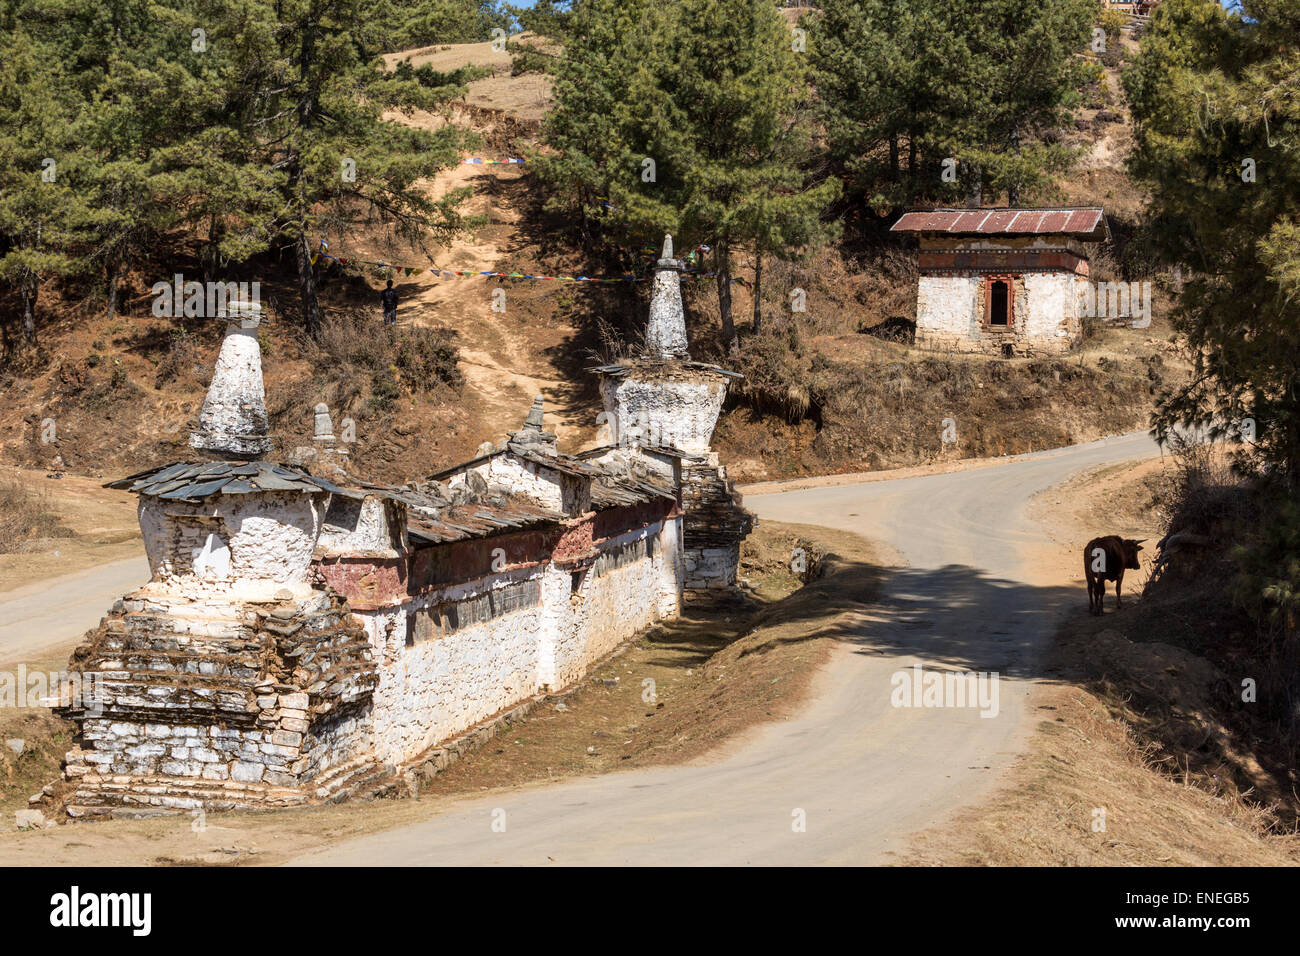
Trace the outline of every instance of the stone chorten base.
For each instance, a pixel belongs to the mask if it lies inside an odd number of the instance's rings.
[[[331,591],[316,591],[294,601],[216,603],[133,594],[122,600],[73,655],[71,670],[78,673],[87,698],[55,707],[56,714],[79,723],[80,732],[66,758],[63,791],[49,802],[73,819],[155,815],[191,811],[285,807],[380,792],[395,783],[371,755],[371,700],[379,675],[370,644],[345,601]]]

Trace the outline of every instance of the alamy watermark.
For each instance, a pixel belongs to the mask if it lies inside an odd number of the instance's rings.
[[[16,671],[0,671],[0,707],[7,708],[68,707],[82,707],[87,716],[96,717],[101,716],[106,695],[103,690],[103,676],[95,672],[84,673],[63,671],[51,672],[28,670],[25,664],[19,664]]]
[[[1115,320],[1130,319],[1130,327],[1139,329],[1148,328],[1151,322],[1151,281],[1144,280],[1131,282],[1094,282],[1086,284],[1081,295],[1082,303],[1082,316]]]
[[[957,708],[979,708],[981,718],[993,718],[999,714],[999,672],[926,671],[919,663],[908,670],[896,671],[891,677],[892,690],[890,700],[892,707]]]
[[[159,281],[150,288],[154,298],[152,313],[155,317],[224,318],[237,306],[243,304],[260,305],[260,282],[185,281],[183,274],[176,273],[171,282]]]

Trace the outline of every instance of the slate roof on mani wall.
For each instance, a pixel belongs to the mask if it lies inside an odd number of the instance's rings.
[[[1058,208],[942,209],[913,210],[905,213],[891,228],[891,232],[916,233],[941,233],[954,235],[1069,235],[1093,241],[1110,238],[1103,208],[1087,208]]]
[[[220,462],[176,463],[158,467],[107,483],[103,486],[168,500],[194,502],[219,494],[240,494],[277,491],[316,493],[345,493],[343,489],[326,480],[312,476],[304,470],[262,461],[240,462]]]
[[[605,477],[593,482],[591,493],[593,509],[600,510],[608,508],[646,503],[657,498],[676,502],[676,492],[669,486],[655,481],[648,477],[626,476],[621,475]]]
[[[564,454],[547,454],[537,450],[535,446],[515,441],[507,441],[504,447],[495,449],[491,452],[455,465],[429,476],[429,481],[442,481],[460,472],[465,471],[508,451],[520,458],[544,468],[575,477],[597,478],[605,473],[601,468],[590,464],[576,457]]]
[[[413,485],[389,486],[357,481],[357,489],[348,489],[344,493],[356,497],[372,494],[407,505],[407,531],[414,539],[441,544],[544,524],[552,524],[567,520],[564,513],[543,507],[523,497],[514,495],[491,495],[489,500],[455,501],[447,495],[445,489],[433,482],[424,482]]]

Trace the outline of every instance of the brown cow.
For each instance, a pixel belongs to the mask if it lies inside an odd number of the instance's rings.
[[[1093,538],[1086,546],[1084,557],[1086,578],[1088,587],[1090,612],[1095,615],[1103,614],[1103,604],[1107,581],[1115,580],[1117,608],[1122,607],[1121,588],[1125,569],[1140,569],[1138,554],[1142,549],[1141,545],[1146,539],[1124,539],[1115,535]]]

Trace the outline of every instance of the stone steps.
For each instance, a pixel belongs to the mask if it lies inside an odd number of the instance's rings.
[[[68,818],[75,820],[114,819],[194,813],[199,810],[218,812],[229,810],[281,809],[327,802],[376,798],[396,793],[400,785],[391,768],[370,755],[331,768],[300,788],[231,781],[192,780],[158,775],[102,776],[89,775],[79,780],[67,803]]]

